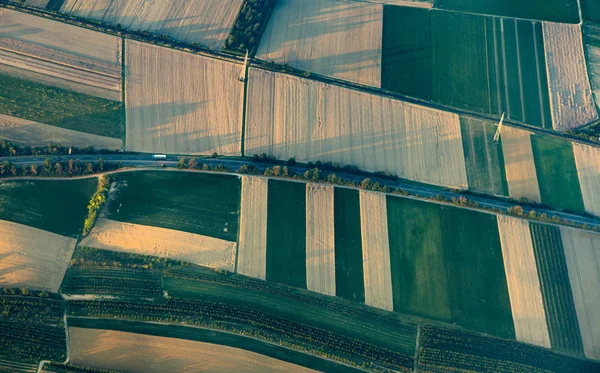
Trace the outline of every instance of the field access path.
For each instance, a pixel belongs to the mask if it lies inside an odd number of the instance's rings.
[[[331,171],[321,170],[321,177],[326,177],[330,174],[334,173],[341,178],[359,183],[368,177],[372,182],[376,182],[393,189],[398,188],[407,191],[411,196],[406,198],[430,199],[442,194],[448,200],[466,195],[470,201],[478,204],[481,208],[461,207],[481,211],[487,209],[498,209],[504,212],[518,205],[522,207],[525,215],[534,209],[539,214],[544,213],[550,216],[556,216],[580,224],[587,224],[591,227],[600,227],[600,219],[581,215],[568,213],[536,206],[521,205],[514,201],[497,199],[486,196],[473,194],[467,191],[450,190],[429,185],[419,184],[401,179],[395,180],[380,178],[370,175],[348,173],[341,170]],[[56,161],[77,160],[84,162],[95,162],[100,158],[106,163],[120,163],[124,167],[135,167],[103,173],[109,174],[147,170],[189,172],[207,172],[198,170],[180,170],[174,168],[181,157],[175,156],[169,156],[163,160],[154,160],[150,154],[97,154],[93,155],[76,155],[53,157]],[[262,171],[266,168],[281,164],[274,162],[255,162],[249,159],[223,157],[225,158],[197,158],[204,164],[212,166],[222,165],[234,170],[243,165],[253,165]],[[9,161],[16,165],[41,165],[48,156],[24,156],[22,157],[0,157],[0,162]],[[28,177],[35,180],[51,179],[56,180],[68,180],[98,177],[98,174],[70,178],[62,177]],[[301,165],[287,166],[291,171],[298,174],[307,171],[310,167]],[[27,177],[2,178],[3,181],[27,179]],[[431,201],[437,203],[443,202]]]

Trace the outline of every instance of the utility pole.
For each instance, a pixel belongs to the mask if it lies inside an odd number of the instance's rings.
[[[500,138],[501,132],[502,127],[505,114],[504,112],[502,115],[499,123],[495,134],[493,140],[494,143],[498,143]]]
[[[247,63],[248,64],[249,51],[247,50],[242,69],[242,71],[239,77],[239,81],[244,82],[246,81]]]

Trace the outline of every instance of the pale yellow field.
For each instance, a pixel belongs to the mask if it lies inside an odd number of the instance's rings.
[[[261,41],[256,58],[274,61],[281,63],[287,63],[296,68],[354,82],[377,87],[381,87],[381,66],[383,19],[383,5],[364,2],[352,2],[336,0],[279,0],[273,12]]]
[[[185,261],[202,266],[216,268],[233,272],[234,266],[236,243],[191,233],[162,228],[119,222],[102,218],[97,221],[96,225],[89,235],[81,241],[81,246],[131,253],[156,256]]]
[[[261,177],[243,175],[242,182],[239,241],[238,246],[237,272],[244,275],[264,280],[266,277],[266,245],[267,223],[268,179]]]
[[[582,126],[596,120],[598,116],[589,80],[583,46],[581,25],[549,22],[543,22],[544,50],[545,52],[553,126],[555,130],[565,131]]]
[[[586,212],[600,217],[600,149],[587,145],[573,142],[573,148],[578,175],[585,208]]]
[[[308,183],[306,186],[306,263],[307,289],[327,295],[336,296],[335,267],[334,206],[334,187],[330,185],[323,185]]]
[[[524,197],[533,202],[541,203],[541,198],[533,155],[530,136],[530,132],[506,126],[502,127],[501,141],[505,165],[505,169],[509,192],[510,197],[516,199]]]
[[[118,24],[127,29],[147,31],[157,35],[166,35],[174,39],[190,43],[198,43],[209,47],[222,48],[240,10],[243,0],[177,0],[163,1],[141,0],[66,0],[61,8],[61,12],[80,17],[92,19],[116,25]]]
[[[467,189],[467,180],[459,120],[458,115],[422,107],[396,100],[297,77],[251,68],[249,78],[245,153],[249,155],[262,153],[271,154],[280,159],[294,157],[299,161],[329,161],[343,165],[355,165],[366,171],[388,171],[401,177],[436,185]]]
[[[122,140],[75,131],[35,122],[2,114],[0,114],[0,139],[8,140],[16,144],[30,146],[45,146],[49,144],[60,144],[64,146],[82,148],[88,146],[92,146],[97,149],[103,149],[116,150],[122,148]]]
[[[592,359],[600,360],[600,234],[585,231],[561,226],[561,232],[567,266],[578,320],[582,337],[585,356]]]
[[[3,8],[0,12],[0,34],[7,35],[0,39],[0,64],[50,77],[42,82],[51,83],[55,80],[65,81],[59,87],[63,88],[65,84],[80,92],[117,101],[121,101],[121,38],[51,20]]]
[[[117,331],[69,327],[69,341],[71,356],[70,364],[88,366],[94,368],[127,372],[161,373],[166,372],[176,373],[201,372],[231,372],[248,373],[287,372],[307,373],[315,371],[266,356],[236,348],[194,341]]]
[[[386,195],[381,193],[371,192],[360,190],[361,231],[365,297],[365,304],[386,310],[393,311],[393,298],[391,274],[389,240],[388,232],[387,215]]]
[[[509,295],[517,340],[545,347],[550,348],[550,343],[541,291],[530,232],[529,224],[527,220],[498,215],[497,217]]]
[[[225,155],[239,155],[241,151],[241,121],[244,84],[238,80],[242,66],[232,63],[134,41],[126,41],[126,114],[127,124],[126,149],[131,151],[184,154],[211,154],[215,152]]]
[[[63,236],[20,224],[0,220],[0,286],[9,288],[18,287],[25,287],[38,290],[44,290],[57,293],[74,250],[76,243],[75,239]]]

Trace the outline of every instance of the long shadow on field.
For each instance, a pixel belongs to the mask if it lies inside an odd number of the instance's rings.
[[[0,15],[0,39],[10,39],[14,38],[18,39],[25,36],[29,35],[42,33],[44,31],[40,28],[34,28],[26,26],[19,24],[2,24],[2,18]]]

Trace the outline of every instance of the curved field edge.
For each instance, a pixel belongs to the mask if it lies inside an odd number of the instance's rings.
[[[249,351],[297,365],[321,371],[347,373],[361,372],[362,370],[344,365],[324,358],[300,352],[274,343],[270,343],[246,336],[219,331],[213,329],[135,321],[119,320],[103,318],[94,319],[77,317],[68,317],[69,327],[110,330],[181,339],[202,342],[231,347]]]

